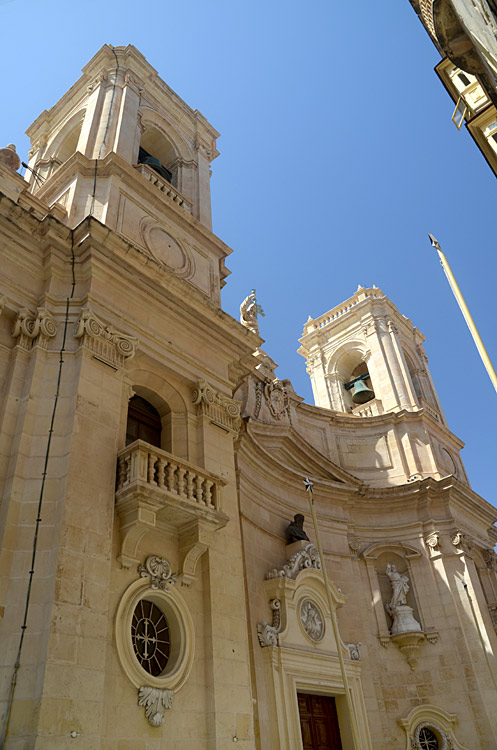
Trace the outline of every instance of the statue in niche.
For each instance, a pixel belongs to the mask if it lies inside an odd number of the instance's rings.
[[[303,540],[310,541],[309,538],[303,528],[305,518],[303,514],[296,514],[293,521],[287,526],[286,532],[288,544],[298,541]]]
[[[261,306],[257,303],[256,296],[256,290],[252,289],[250,294],[245,298],[240,307],[240,323],[259,336],[258,314],[264,317],[265,315]]]
[[[392,588],[392,597],[389,603],[385,605],[385,608],[393,620],[391,631],[392,636],[396,634],[421,630],[421,626],[413,616],[413,609],[407,603],[407,594],[409,591],[409,578],[405,575],[399,573],[394,563],[387,563],[386,570],[386,575],[389,577]]]
[[[399,605],[406,605],[407,601],[406,597],[409,590],[408,577],[399,573],[394,563],[388,563],[386,569],[386,573],[390,580],[392,588],[392,599],[386,607],[389,614],[393,615]]]

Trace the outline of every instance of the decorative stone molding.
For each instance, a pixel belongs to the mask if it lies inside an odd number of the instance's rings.
[[[457,530],[452,537],[452,544],[460,551],[470,551],[474,547],[474,543],[471,537],[460,530]]]
[[[160,727],[164,722],[165,718],[164,713],[166,709],[172,708],[173,691],[166,689],[161,689],[147,686],[143,686],[138,689],[138,705],[145,708],[145,715],[152,727]]]
[[[264,621],[257,624],[257,631],[260,647],[275,646],[279,646],[279,633],[281,629],[281,613],[280,609],[281,605],[280,599],[274,598],[269,602],[272,613],[272,624],[270,625]]]
[[[425,537],[425,543],[429,550],[431,555],[435,554],[441,551],[440,534],[437,530]]]
[[[57,330],[57,323],[48,311],[44,308],[39,308],[36,314],[33,313],[26,308],[22,308],[19,312],[14,327],[12,334],[14,338],[18,338],[18,345],[29,351],[36,344],[45,349],[48,347],[49,339],[55,337]]]
[[[262,397],[264,388],[264,384],[259,381],[255,383],[255,401],[254,418],[258,419],[262,404]]]
[[[241,422],[240,415],[241,408],[240,403],[216,391],[204,380],[199,380],[192,394],[192,403],[197,406],[197,414],[200,416],[207,416],[215,424],[224,429],[237,433]]]
[[[266,574],[266,580],[280,577],[284,577],[294,579],[303,570],[313,568],[317,570],[321,570],[321,562],[317,548],[312,543],[308,543],[303,548],[292,555],[287,562],[281,569],[275,568],[270,571]]]
[[[482,551],[482,556],[484,561],[486,565],[489,570],[497,570],[497,555],[493,549],[487,549]]]
[[[94,357],[114,367],[123,367],[128,360],[132,359],[136,352],[137,338],[117,331],[104,323],[89,309],[85,308],[81,310],[80,318],[75,325],[75,338],[82,340],[82,344],[94,353]]]
[[[358,555],[361,544],[359,539],[357,538],[349,538],[348,543],[349,547],[355,556],[357,557]]]
[[[430,704],[423,704],[412,709],[406,718],[397,720],[401,727],[405,730],[406,736],[405,750],[420,750],[427,745],[421,742],[421,733],[423,728],[429,728],[437,737],[439,750],[468,750],[456,738],[454,732],[457,722],[457,715],[449,713],[441,707]]]
[[[289,398],[288,391],[285,387],[280,379],[276,378],[264,387],[264,393],[270,413],[275,419],[280,420],[286,413],[289,418]]]
[[[0,294],[0,317],[6,304],[7,300],[6,296],[2,294]]]
[[[305,599],[301,602],[300,609],[300,618],[304,631],[312,641],[317,642],[321,641],[323,639],[325,631],[324,617],[322,613],[315,603],[309,599]]]
[[[353,661],[360,661],[361,659],[360,652],[360,648],[362,645],[361,641],[356,643],[349,643],[345,644],[349,651],[349,658]]]
[[[167,559],[154,556],[148,556],[145,561],[145,565],[138,566],[138,572],[141,577],[149,577],[151,582],[151,588],[156,590],[159,589],[165,591],[169,591],[168,586],[175,585],[177,580],[177,575],[172,573],[171,567]]]

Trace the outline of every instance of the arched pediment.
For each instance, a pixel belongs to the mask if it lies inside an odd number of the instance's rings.
[[[399,554],[403,557],[410,558],[421,557],[421,550],[408,543],[402,542],[394,542],[386,540],[368,545],[360,554],[360,556],[366,559],[375,560],[381,555],[386,552],[389,552]]]

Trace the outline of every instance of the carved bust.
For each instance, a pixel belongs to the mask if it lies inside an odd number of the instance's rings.
[[[286,530],[287,539],[289,544],[298,541],[303,540],[310,541],[306,533],[303,528],[305,517],[301,514],[296,514],[293,521],[289,524]]]

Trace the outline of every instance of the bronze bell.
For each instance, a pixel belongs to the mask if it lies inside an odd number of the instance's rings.
[[[370,377],[368,373],[367,373],[345,384],[345,389],[350,390],[353,386],[352,401],[356,404],[361,405],[369,401],[375,397],[374,391],[367,386],[364,381]]]

